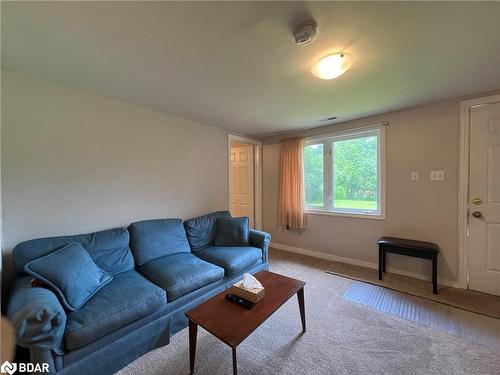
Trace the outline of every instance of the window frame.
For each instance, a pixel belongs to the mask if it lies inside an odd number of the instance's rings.
[[[323,144],[323,202],[324,208],[312,206],[308,206],[304,201],[306,215],[307,214],[337,216],[342,217],[359,218],[381,220],[386,220],[386,144],[385,125],[372,126],[329,133],[305,138],[305,147],[317,144]],[[377,176],[378,180],[377,189],[377,195],[378,209],[374,211],[338,208],[333,208],[333,195],[334,183],[333,168],[334,164],[333,147],[334,142],[360,138],[373,135],[377,135]]]

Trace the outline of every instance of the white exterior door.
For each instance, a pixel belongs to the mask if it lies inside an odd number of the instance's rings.
[[[231,216],[249,216],[250,227],[254,229],[254,163],[253,146],[249,145],[245,146],[232,147],[230,155],[231,165]]]
[[[500,295],[500,102],[475,107],[470,109],[470,159],[469,208],[469,289],[492,294]]]

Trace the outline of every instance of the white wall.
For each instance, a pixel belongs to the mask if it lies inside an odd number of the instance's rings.
[[[37,80],[10,71],[2,71],[2,185],[4,228],[4,247],[7,253],[20,241],[36,237],[86,232],[127,224],[135,220],[159,217],[187,217],[218,209],[227,209],[227,135],[225,131],[108,98]],[[387,132],[387,221],[308,215],[308,229],[302,232],[279,231],[277,224],[279,138],[266,139],[263,153],[263,227],[273,235],[273,242],[373,263],[377,261],[376,239],[383,235],[396,235],[437,242],[442,250],[439,267],[440,278],[455,281],[458,273],[457,240],[459,117],[459,100],[452,100],[371,117],[332,126],[333,131],[386,120],[390,122]],[[429,262],[389,255],[389,266],[428,275],[430,270]],[[433,169],[445,169],[446,180],[442,182],[429,182],[429,172]],[[420,171],[421,181],[410,183],[410,171]],[[314,134],[318,130],[311,130],[305,134]]]
[[[187,218],[214,210],[228,208],[227,158],[227,135],[225,131],[112,99],[41,81],[9,71],[2,71],[2,176],[5,250],[9,252],[18,242],[37,237],[80,233],[127,225],[133,221],[152,218],[173,217]]]
[[[265,140],[263,161],[264,205],[263,228],[272,234],[272,242],[372,263],[378,263],[377,239],[386,234],[435,242],[440,245],[442,254],[438,263],[439,275],[441,279],[456,281],[458,277],[458,180],[459,148],[459,100],[452,100],[371,117],[331,126],[329,130],[340,130],[387,120],[391,123],[387,128],[387,201],[385,221],[327,216],[307,215],[307,229],[302,232],[280,231],[277,226],[277,215],[279,164],[279,137]],[[401,270],[430,276],[430,262],[396,255],[388,255],[388,266]],[[445,170],[445,181],[430,181],[430,170]],[[419,171],[420,181],[410,182],[410,171]],[[312,135],[318,130],[312,130],[305,134]]]

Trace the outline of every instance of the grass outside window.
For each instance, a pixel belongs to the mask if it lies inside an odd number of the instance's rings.
[[[382,128],[368,131],[360,131],[339,135],[328,135],[322,138],[307,141],[304,152],[304,185],[306,210],[348,214],[353,214],[382,216],[383,206],[381,199],[383,182],[381,170],[383,167]]]

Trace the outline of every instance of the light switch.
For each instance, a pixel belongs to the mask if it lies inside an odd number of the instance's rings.
[[[411,171],[411,181],[413,181],[414,182],[419,180],[419,173],[417,171],[413,171],[412,173]]]
[[[431,181],[442,181],[445,179],[444,175],[444,171],[442,170],[438,170],[434,171],[431,171],[431,175],[430,177]]]

